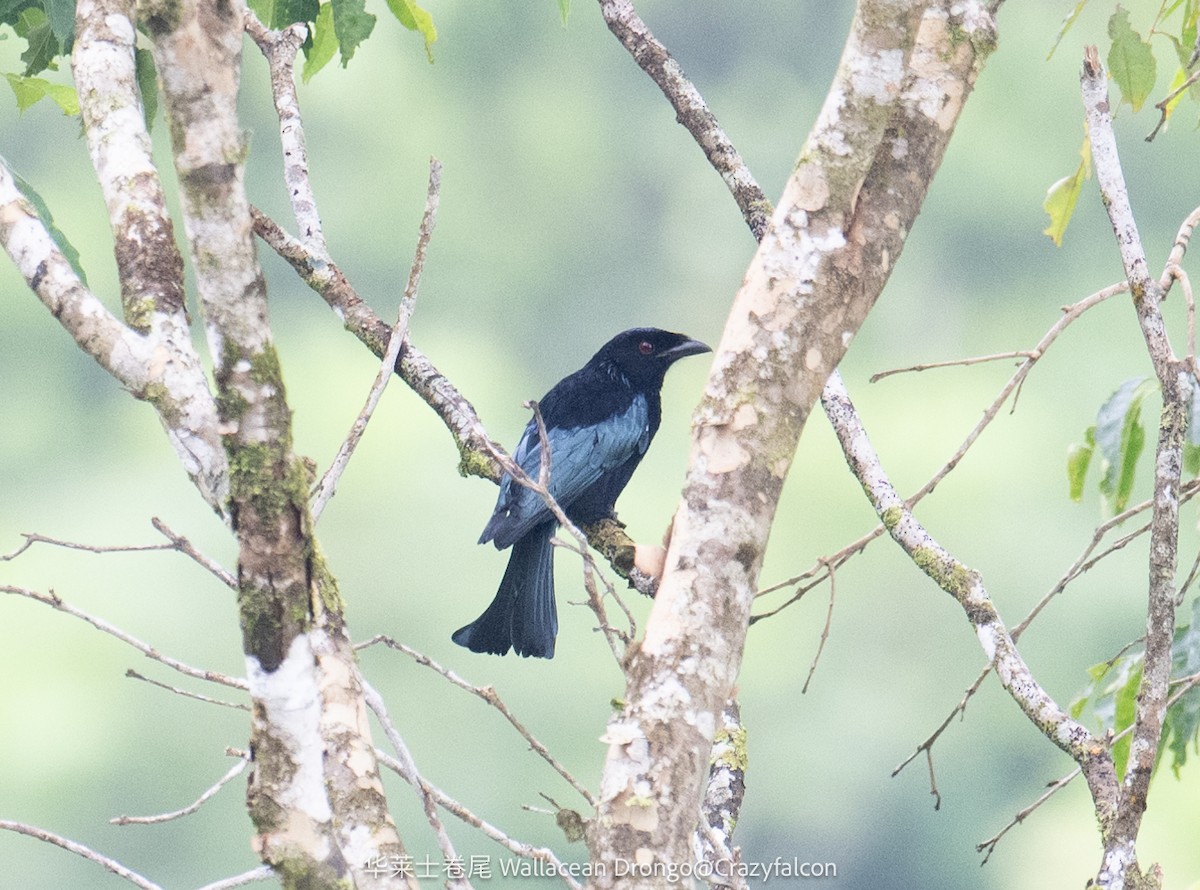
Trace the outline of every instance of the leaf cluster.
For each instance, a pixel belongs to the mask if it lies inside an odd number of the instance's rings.
[[[79,102],[73,87],[36,76],[45,71],[58,71],[60,60],[69,56],[74,40],[75,0],[0,0],[0,39],[7,37],[4,25],[27,45],[20,57],[25,66],[23,71],[4,73],[22,112],[45,97],[56,103],[65,114],[72,116],[79,114]],[[249,0],[248,5],[268,28],[279,29],[303,22],[309,31],[303,47],[305,58],[302,74],[305,83],[339,53],[344,68],[359,47],[373,32],[377,17],[365,10],[366,0]],[[413,0],[385,0],[390,11],[402,26],[421,35],[429,61],[433,61],[432,46],[438,37],[431,14]],[[138,49],[138,78],[148,121],[152,120],[156,107],[153,62],[149,51]],[[569,0],[559,0],[565,23]]]
[[[1090,712],[1100,727],[1118,734],[1129,728],[1133,722],[1144,660],[1144,649],[1139,645],[1127,649],[1110,660],[1089,668],[1091,682],[1071,705],[1072,716],[1079,719],[1086,711]],[[1170,751],[1172,771],[1177,779],[1188,758],[1189,745],[1200,751],[1200,683],[1191,686],[1168,707],[1164,717],[1162,736],[1154,769],[1158,769],[1164,753]],[[1172,681],[1177,682],[1200,673],[1200,598],[1193,602],[1191,622],[1176,630],[1172,646]],[[1117,774],[1123,776],[1129,756],[1130,733],[1114,741],[1112,752]]]
[[[1119,105],[1128,104],[1133,113],[1139,112],[1155,90],[1160,63],[1174,73],[1163,99],[1153,106],[1160,114],[1158,125],[1146,140],[1151,140],[1168,122],[1184,98],[1200,104],[1200,86],[1197,62],[1200,57],[1197,28],[1200,17],[1200,0],[1162,0],[1144,36],[1135,27],[1128,10],[1117,4],[1107,23],[1108,48],[1105,58],[1106,68],[1120,95]],[[1060,247],[1084,181],[1090,174],[1088,159],[1090,147],[1086,134],[1081,151],[1083,158],[1073,173],[1049,186],[1043,206],[1050,220],[1044,232]],[[1048,56],[1052,56],[1089,1],[1078,0],[1065,17]],[[1157,56],[1152,38],[1160,38],[1158,46],[1165,44],[1170,48],[1164,59]]]
[[[1073,444],[1068,448],[1067,471],[1070,498],[1077,502],[1082,500],[1087,474],[1098,451],[1100,471],[1099,489],[1106,512],[1111,515],[1118,515],[1127,508],[1136,476],[1138,459],[1144,449],[1146,437],[1141,411],[1145,398],[1159,391],[1158,381],[1148,377],[1138,377],[1125,380],[1100,407],[1094,424],[1085,430],[1082,443]],[[1200,387],[1194,386],[1190,405],[1187,438],[1184,445],[1184,471],[1192,477],[1200,474]]]
[[[283,29],[297,23],[308,25],[308,35],[302,48],[305,56],[302,77],[306,83],[339,52],[343,68],[347,65],[357,49],[373,32],[378,17],[366,11],[364,0],[248,0],[249,7],[269,29]],[[402,26],[421,35],[429,61],[433,62],[432,45],[437,39],[437,31],[431,15],[413,0],[386,0],[389,10]]]

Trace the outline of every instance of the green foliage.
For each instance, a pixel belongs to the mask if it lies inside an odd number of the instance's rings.
[[[1063,236],[1073,213],[1085,180],[1091,176],[1091,148],[1090,139],[1086,134],[1080,149],[1080,161],[1074,173],[1058,181],[1049,188],[1043,204],[1044,209],[1050,218],[1050,223],[1043,233],[1049,236],[1057,246],[1061,246]]]
[[[310,36],[305,45],[305,60],[302,71],[302,79],[306,83],[332,59],[338,47],[338,43],[334,28],[332,6],[328,3],[321,6],[314,25],[310,29]]]
[[[365,12],[365,0],[331,0],[334,30],[337,36],[342,65],[345,68],[359,45],[369,37],[374,28],[376,16]]]
[[[318,0],[249,0],[248,5],[263,24],[271,29],[279,30],[298,22],[313,22],[318,12]]]
[[[17,188],[31,204],[39,217],[45,225],[49,233],[82,282],[86,285],[87,279],[80,261],[80,255],[62,231],[57,228],[48,206],[37,191],[5,162],[0,160],[11,171]]]
[[[425,50],[429,61],[433,63],[432,44],[437,40],[437,31],[430,14],[419,6],[414,0],[387,0],[388,5],[396,18],[405,28],[420,33],[424,39]]]
[[[1107,511],[1114,515],[1125,510],[1132,492],[1138,459],[1145,446],[1145,430],[1141,420],[1141,406],[1146,396],[1157,390],[1157,382],[1150,378],[1140,377],[1125,381],[1100,407],[1094,425],[1085,431],[1084,443],[1071,446],[1068,455],[1068,479],[1071,498],[1077,501],[1081,499],[1086,474],[1095,451],[1099,451],[1102,476],[1099,482],[1099,489]]]
[[[1129,647],[1111,660],[1088,668],[1090,681],[1081,694],[1071,703],[1071,715],[1078,720],[1088,708],[1102,729],[1120,733],[1132,726],[1136,713],[1137,692],[1141,681],[1144,661],[1144,647]],[[1170,751],[1171,767],[1177,779],[1187,760],[1189,744],[1200,749],[1200,685],[1193,685],[1167,708],[1155,769],[1161,764],[1163,753]],[[1177,629],[1173,638],[1171,678],[1173,685],[1200,672],[1200,598],[1193,602],[1191,623]],[[1131,735],[1127,734],[1114,743],[1112,753],[1118,776],[1123,776],[1128,762]]]
[[[57,71],[56,57],[64,52],[63,47],[59,44],[44,10],[36,7],[29,7],[21,11],[13,26],[18,36],[26,41],[27,47],[20,57],[25,64],[25,75],[30,76],[48,69]]]
[[[34,77],[45,70],[58,70],[59,61],[70,53],[74,35],[75,0],[0,0],[0,26],[7,26],[27,44],[20,57],[25,66],[22,74],[6,74],[22,111],[43,98],[50,97],[68,115],[78,114],[78,101],[73,88]],[[268,28],[281,29],[296,23],[306,23],[310,33],[303,46],[305,58],[301,76],[306,83],[339,52],[344,68],[360,46],[373,32],[377,17],[367,11],[363,0],[247,0],[250,8]],[[432,46],[439,36],[431,14],[414,0],[385,0],[389,9],[402,26],[421,35],[428,59],[433,62]],[[147,127],[158,112],[153,58],[147,50],[137,49],[137,78],[142,94]],[[570,0],[558,0],[565,21]],[[8,36],[0,29],[0,40]]]
[[[74,88],[68,85],[55,83],[38,77],[29,77],[10,73],[5,75],[16,97],[18,108],[22,112],[44,98],[49,97],[68,117],[79,114],[79,106],[77,94]]]
[[[1085,440],[1083,444],[1075,443],[1069,447],[1067,465],[1070,499],[1076,502],[1081,502],[1087,472],[1095,449],[1095,425],[1085,430]]]
[[[1106,64],[1110,75],[1120,90],[1121,101],[1130,103],[1134,112],[1138,111],[1153,90],[1156,78],[1156,62],[1151,46],[1131,27],[1128,11],[1118,6],[1108,23],[1108,33],[1112,43],[1107,57]]]
[[[1119,92],[1119,104],[1128,104],[1134,113],[1139,112],[1154,92],[1159,62],[1168,63],[1156,57],[1152,38],[1158,38],[1170,45],[1169,63],[1176,66],[1169,87],[1154,107],[1160,116],[1159,126],[1146,139],[1151,139],[1170,118],[1185,99],[1200,104],[1200,85],[1194,83],[1182,90],[1196,64],[1195,53],[1200,0],[1162,0],[1148,25],[1145,39],[1131,20],[1130,11],[1116,4],[1107,21],[1108,46],[1105,63],[1108,73]],[[1052,219],[1044,232],[1060,247],[1085,176],[1084,166],[1080,165],[1073,175],[1064,177],[1049,188],[1043,207]],[[1079,19],[1089,0],[1078,0],[1064,18],[1047,57],[1051,58],[1070,29]]]
[[[563,26],[567,27],[570,10],[570,0],[558,0],[558,4]]]
[[[1158,389],[1157,382],[1148,377],[1128,379],[1106,400],[1097,413],[1096,423],[1085,430],[1083,442],[1069,445],[1067,460],[1067,473],[1070,498],[1078,503],[1082,498],[1087,474],[1097,447],[1100,452],[1102,477],[1099,482],[1099,489],[1107,512],[1113,515],[1120,513],[1127,507],[1134,483],[1138,459],[1145,446],[1145,430],[1141,420],[1141,408],[1145,397]],[[1183,472],[1190,477],[1200,475],[1200,385],[1194,385],[1188,413],[1189,417],[1183,455]]]

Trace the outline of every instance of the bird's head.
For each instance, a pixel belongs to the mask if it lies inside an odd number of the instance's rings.
[[[607,366],[619,372],[631,382],[639,386],[651,386],[660,385],[667,370],[677,359],[712,351],[705,343],[680,334],[655,328],[634,328],[616,335],[593,357],[592,362]]]

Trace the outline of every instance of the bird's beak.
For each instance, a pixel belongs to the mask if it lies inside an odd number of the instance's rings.
[[[712,351],[711,347],[699,340],[689,339],[660,353],[659,358],[665,360],[669,363],[684,357],[699,354],[710,352]]]

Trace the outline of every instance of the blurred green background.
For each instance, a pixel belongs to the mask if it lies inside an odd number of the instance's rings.
[[[415,341],[474,403],[492,434],[511,446],[528,418],[520,404],[578,366],[616,330],[651,323],[715,342],[754,245],[729,195],[655,88],[604,28],[596,5],[577,1],[565,29],[553,1],[473,5],[428,0],[441,36],[429,66],[418,38],[395,25],[381,2],[367,5],[381,20],[346,71],[332,66],[301,90],[315,188],[332,252],[364,297],[391,319],[413,251],[431,153],[445,164],[441,209],[411,330]],[[985,868],[975,848],[1071,768],[991,680],[933,749],[942,806],[935,812],[922,759],[893,779],[890,771],[934,730],[984,664],[962,610],[883,541],[839,571],[831,635],[807,695],[800,692],[826,616],[826,588],[750,630],[740,691],[751,761],[738,836],[746,862],[796,858],[837,864],[830,888],[1080,887],[1099,865],[1099,844],[1086,788],[1077,781],[1008,835]],[[1103,42],[1107,4],[1093,4],[1049,62],[1053,33],[1073,2],[1008,3],[1000,15],[1001,45],[983,73],[892,282],[847,355],[842,372],[895,483],[912,492],[945,462],[1011,372],[1009,362],[866,381],[876,370],[1033,346],[1066,305],[1120,278],[1120,264],[1092,181],[1061,250],[1042,235],[1045,188],[1074,170],[1083,127],[1077,75],[1084,42]],[[78,621],[23,598],[0,599],[0,817],[29,822],[88,844],[169,888],[191,888],[255,866],[240,778],[190,818],[155,826],[109,826],[111,816],[157,814],[187,805],[230,767],[224,747],[246,745],[246,714],[187,700],[122,676],[129,666],[167,683],[199,687]],[[448,635],[490,601],[506,557],[474,543],[496,497],[493,485],[458,477],[453,443],[428,408],[394,381],[320,525],[320,540],[340,581],[355,638],[392,634],[478,684],[490,684],[582,781],[596,788],[605,750],[598,740],[622,680],[585,607],[577,563],[559,555],[560,640],[553,662],[481,657],[451,645]],[[191,488],[150,409],[130,398],[68,339],[4,261],[0,362],[0,553],[17,548],[25,531],[98,544],[156,543],[155,515],[232,569],[231,539]],[[1067,500],[1063,457],[1119,382],[1151,372],[1130,306],[1115,299],[1075,324],[1027,380],[1015,413],[1004,413],[918,514],[938,538],[983,575],[1003,617],[1013,625],[1058,579],[1089,540],[1101,510],[1092,484],[1081,506]],[[768,194],[777,196],[829,86],[853,7],[828,0],[643,0],[638,9],[697,84]],[[543,813],[539,791],[572,808],[583,803],[487,706],[397,654],[372,648],[361,656],[426,777],[511,834],[583,861]],[[244,671],[232,595],[180,554],[92,555],[41,546],[0,567],[2,582],[50,590],[187,663],[238,674]],[[299,451],[326,466],[361,406],[377,363],[281,262],[262,249]],[[1067,589],[1021,640],[1034,674],[1064,704],[1084,686],[1086,669],[1142,633],[1146,543],[1140,540]],[[117,292],[105,212],[76,123],[44,102],[21,116],[0,96],[0,152],[39,190],[82,255],[93,289],[115,308]],[[873,516],[819,412],[806,429],[765,562],[764,585],[798,573],[873,527]],[[1119,111],[1118,130],[1141,232],[1157,267],[1195,199],[1196,108],[1185,105],[1170,130],[1145,144],[1156,114]],[[707,372],[702,358],[671,372],[660,438],[618,506],[636,538],[657,541],[670,518],[686,461],[689,416]],[[1168,888],[1196,887],[1200,871],[1195,825],[1200,769],[1156,777],[1139,849],[1142,863],[1161,862]],[[253,201],[291,228],[263,59],[247,44],[243,110],[252,145],[247,181]],[[0,832],[1,887],[128,887],[90,863],[24,837]],[[412,854],[438,854],[416,796],[389,776],[392,810]],[[446,819],[461,854],[508,855],[478,833]],[[1196,507],[1185,507],[1181,561],[1194,558]],[[1158,2],[1133,0],[1134,27],[1146,29]],[[5,70],[19,70],[16,40],[0,45]],[[1182,349],[1181,299],[1168,307]],[[1170,72],[1160,71],[1154,101],[1165,94]],[[156,149],[169,170],[161,118]],[[641,622],[650,604],[626,597]]]

